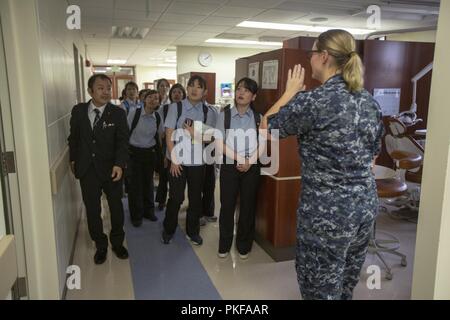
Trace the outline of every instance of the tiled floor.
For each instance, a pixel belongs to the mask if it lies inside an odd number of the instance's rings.
[[[206,271],[207,275],[222,299],[289,299],[293,300],[301,299],[297,283],[294,265],[294,261],[275,262],[255,243],[250,256],[248,260],[241,260],[233,249],[227,258],[223,259],[217,258],[218,233],[218,223],[209,223],[200,230],[205,243],[200,247],[185,246],[194,251],[202,266],[202,273]],[[133,287],[132,270],[129,260],[119,260],[109,251],[107,263],[100,266],[95,265],[92,260],[95,250],[88,234],[85,219],[81,223],[73,263],[80,266],[82,273],[82,289],[69,291],[66,299],[135,299],[135,288]],[[406,268],[400,266],[400,259],[393,256],[385,255],[386,261],[392,266],[393,280],[389,281],[384,278],[384,271],[381,266],[381,290],[369,290],[366,284],[368,278],[367,267],[371,265],[382,265],[374,255],[368,255],[361,276],[361,280],[355,290],[354,299],[410,299],[416,231],[416,225],[409,222],[393,220],[384,213],[380,213],[377,226],[378,231],[386,231],[394,234],[401,242],[401,251],[407,255],[408,264]],[[163,274],[166,269],[162,265],[160,271],[151,270],[162,274],[157,281],[167,281],[167,287],[174,278]],[[179,220],[180,228],[176,231],[180,233],[184,230],[185,213],[181,212]],[[155,244],[151,250],[168,250],[167,246],[160,244]],[[148,296],[158,297],[157,292],[149,292]],[[160,221],[154,223],[160,224],[164,214],[159,212]],[[171,296],[167,293],[159,299],[165,299]],[[177,241],[187,241],[181,235]],[[159,254],[147,253],[155,257]],[[148,290],[153,290],[152,286],[148,286]],[[158,234],[154,239],[160,239]]]

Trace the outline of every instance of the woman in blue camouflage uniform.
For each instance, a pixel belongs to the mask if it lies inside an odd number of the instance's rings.
[[[365,259],[372,230],[378,207],[378,200],[375,181],[372,171],[373,162],[380,150],[383,128],[381,111],[378,104],[363,87],[363,68],[361,60],[355,50],[355,41],[351,34],[342,30],[331,30],[319,35],[310,53],[313,78],[319,80],[323,85],[311,91],[304,91],[304,70],[299,64],[289,71],[286,91],[280,99],[266,114],[261,125],[271,130],[278,129],[281,138],[293,135],[297,136],[302,164],[302,189],[297,216],[296,270],[301,294],[304,299],[351,299]]]

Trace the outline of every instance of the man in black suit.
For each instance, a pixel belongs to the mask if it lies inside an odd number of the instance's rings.
[[[108,242],[108,238],[103,232],[103,225],[101,217],[101,199],[102,191],[106,193],[111,216],[111,225],[110,242],[117,257],[121,259],[128,259],[127,249],[123,246],[124,234],[123,226],[124,222],[123,206],[121,201],[122,193],[122,174],[128,160],[128,149],[129,131],[125,111],[110,103],[112,82],[110,78],[103,74],[95,74],[88,80],[88,92],[92,98],[88,103],[81,103],[73,107],[70,122],[70,134],[68,138],[69,143],[71,168],[76,178],[80,180],[82,195],[86,210],[89,233],[97,248],[93,261],[97,264],[101,264],[106,261]]]

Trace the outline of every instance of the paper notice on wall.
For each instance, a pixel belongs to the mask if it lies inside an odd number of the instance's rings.
[[[399,114],[400,110],[400,104],[401,88],[376,88],[373,95],[375,100],[379,103],[383,116],[390,116]]]
[[[269,61],[264,61],[263,63],[262,76],[262,89],[276,89],[278,88],[277,83],[278,85],[278,60],[273,60]]]
[[[248,76],[249,78],[254,80],[255,81],[259,84],[259,62],[253,62],[255,63],[250,63],[248,67]]]

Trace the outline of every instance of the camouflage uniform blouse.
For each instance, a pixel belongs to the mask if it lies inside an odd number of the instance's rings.
[[[366,90],[354,93],[349,92],[341,75],[335,75],[321,86],[311,91],[299,93],[275,115],[269,118],[268,129],[279,129],[280,138],[293,135],[297,136],[301,161],[302,188],[298,213],[302,220],[318,219],[323,223],[331,219],[335,223],[360,222],[367,219],[373,219],[377,211],[378,201],[375,181],[371,169],[372,160],[380,151],[383,128],[381,111],[378,104]]]

